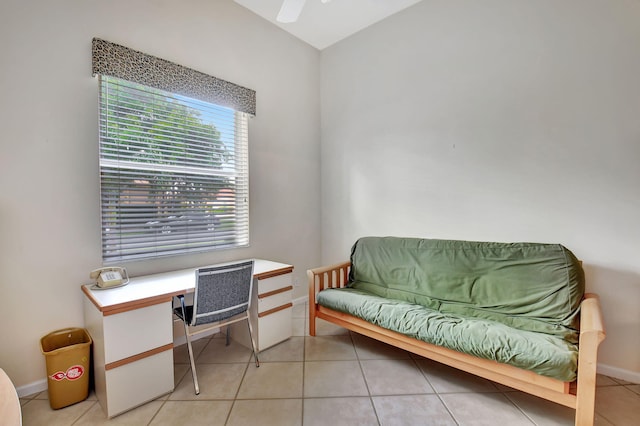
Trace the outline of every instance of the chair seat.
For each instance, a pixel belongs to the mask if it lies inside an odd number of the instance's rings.
[[[247,307],[241,307],[230,311],[214,314],[207,317],[206,320],[200,319],[198,321],[199,325],[201,324],[218,322],[226,320],[241,314],[247,311]],[[180,307],[174,308],[174,312],[180,319],[184,321],[188,324],[192,324],[193,312],[193,305],[185,305],[185,314],[186,318],[183,318],[182,314],[182,310]]]

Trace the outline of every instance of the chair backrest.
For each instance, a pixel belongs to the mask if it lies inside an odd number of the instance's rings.
[[[192,321],[190,325],[194,326],[204,324],[223,321],[247,311],[250,305],[253,279],[253,272],[254,260],[230,264],[201,268],[196,271],[196,281]]]

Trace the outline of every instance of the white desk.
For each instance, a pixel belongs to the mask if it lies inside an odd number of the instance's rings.
[[[85,325],[93,340],[93,369],[97,399],[109,418],[173,391],[174,386],[173,367],[173,332],[172,297],[181,294],[192,293],[195,287],[196,267],[177,271],[131,278],[127,286],[105,290],[93,290],[91,285],[83,285]],[[255,258],[251,313],[259,351],[291,337],[292,284],[291,275],[294,266]],[[232,336],[244,344],[249,344],[243,326],[233,330]]]

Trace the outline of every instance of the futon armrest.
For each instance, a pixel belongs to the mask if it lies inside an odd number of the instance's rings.
[[[348,283],[348,278],[351,265],[351,261],[347,261],[337,264],[311,269],[307,271],[309,290],[309,334],[315,337],[315,323],[317,302],[316,299],[318,292],[328,288],[340,288],[345,287]]]
[[[312,269],[307,271],[309,287],[309,302],[315,303],[317,293],[327,288],[340,288],[345,287],[348,283],[348,277],[351,263],[348,261],[336,264]]]
[[[576,400],[576,414],[575,425],[592,425],[594,420],[594,412],[597,366],[597,356],[598,346],[605,339],[604,324],[599,299],[596,294],[586,293],[581,304],[580,327]]]
[[[581,301],[580,333],[581,339],[584,334],[593,334],[596,336],[598,345],[605,337],[604,323],[600,305],[600,301],[598,295],[591,293],[586,293],[582,302]]]

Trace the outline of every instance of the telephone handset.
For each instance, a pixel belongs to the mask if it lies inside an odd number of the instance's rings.
[[[126,269],[121,267],[106,267],[104,268],[100,268],[95,270],[90,273],[90,278],[96,280],[95,284],[92,288],[96,289],[103,289],[123,286],[129,283],[129,278]]]

